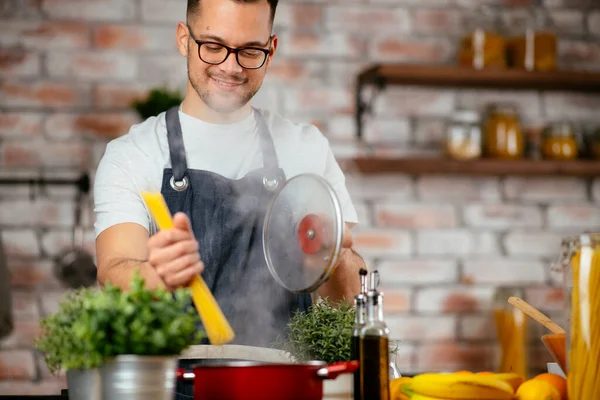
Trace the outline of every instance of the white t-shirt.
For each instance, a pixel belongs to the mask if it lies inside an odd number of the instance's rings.
[[[154,229],[153,223],[139,194],[140,191],[160,191],[164,169],[171,167],[166,127],[165,112],[130,128],[129,133],[108,143],[106,150],[99,164],[94,181],[95,221],[96,237],[109,227],[125,222],[141,224],[152,233]],[[240,179],[253,170],[263,167],[257,123],[253,112],[241,121],[230,124],[212,124],[197,119],[179,111],[188,168],[213,172],[230,179]],[[345,177],[334,157],[327,139],[314,125],[294,123],[277,114],[259,109],[265,120],[272,136],[279,164],[288,179],[303,173],[312,173],[322,176],[331,184],[339,199],[344,220],[351,223],[358,223],[357,215],[345,185]]]

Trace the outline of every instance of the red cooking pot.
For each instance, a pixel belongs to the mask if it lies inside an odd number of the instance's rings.
[[[239,399],[282,400],[321,400],[323,396],[323,379],[335,379],[339,374],[352,373],[359,367],[359,361],[341,362],[329,365],[324,362],[318,361],[290,364],[273,364],[237,361],[214,365],[205,365],[193,367],[193,372],[187,372],[183,369],[177,369],[177,378],[183,380],[193,380],[195,399],[210,400],[235,400]]]

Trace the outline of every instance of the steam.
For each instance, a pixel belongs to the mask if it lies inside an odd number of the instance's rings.
[[[216,174],[213,181],[208,177],[201,188],[195,187],[193,194],[188,193],[185,201],[194,204],[203,204],[202,208],[189,216],[200,243],[199,251],[205,266],[203,277],[236,334],[235,344],[239,344],[271,348],[285,333],[292,309],[297,303],[297,295],[284,287],[272,276],[266,264],[263,249],[262,229],[266,210],[273,194],[264,190],[262,170],[251,172],[249,179],[235,182],[234,190],[223,196],[230,186],[224,184]],[[310,192],[312,188],[304,186],[295,190],[286,190],[287,196],[281,196],[274,213],[276,217],[271,224],[268,238],[274,264],[280,276],[287,282],[292,282],[301,288],[311,276],[305,276],[306,270],[303,266],[305,258],[298,245],[296,235],[297,225],[301,216],[306,212],[306,199],[310,197],[310,193],[302,195],[300,190]],[[142,191],[160,192],[160,187],[147,176],[162,175],[162,167],[149,160],[133,162],[126,154],[121,161],[123,170],[130,171],[131,182],[125,184],[138,193]],[[148,217],[151,235],[156,232],[152,218]],[[205,221],[211,221],[211,227],[205,226]],[[140,196],[140,204],[147,208]],[[138,147],[133,143],[127,143],[133,147]]]
[[[236,333],[234,343],[262,347],[274,347],[275,342],[283,336],[293,308],[297,301],[297,296],[278,283],[267,267],[263,250],[262,228],[264,217],[271,195],[263,190],[262,176],[251,177],[247,185],[240,183],[235,193],[225,199],[216,199],[209,188],[193,201],[213,202],[214,214],[199,217],[198,223],[209,217],[218,223],[220,232],[203,232],[200,245],[200,252],[205,264],[204,278],[216,297],[223,312],[228,319]],[[297,245],[294,246],[293,221],[291,214],[279,213],[275,217],[269,237],[269,246],[275,254],[276,267],[285,272],[295,271],[296,279],[302,279],[301,275],[303,258]],[[216,204],[219,200],[225,203]],[[217,265],[217,260],[223,261]]]

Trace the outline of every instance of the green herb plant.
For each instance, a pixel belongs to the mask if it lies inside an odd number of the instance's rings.
[[[324,361],[329,364],[341,361],[350,361],[352,356],[351,348],[352,336],[352,331],[355,319],[355,308],[351,303],[345,302],[333,303],[325,299],[313,304],[307,311],[294,313],[288,324],[289,331],[284,339],[279,341],[280,346],[299,362],[314,360]]]
[[[180,105],[183,99],[179,92],[165,88],[155,88],[149,92],[146,98],[134,101],[131,105],[136,111],[140,117],[144,120],[157,115],[175,106]]]
[[[144,287],[144,281],[136,271],[130,290],[123,291],[119,288],[108,284],[103,289],[93,288],[83,288],[70,293],[59,305],[59,310],[41,321],[42,334],[36,341],[36,347],[43,355],[49,369],[53,374],[63,369],[90,369],[99,367],[107,360],[119,355],[147,355],[174,356],[179,354],[188,346],[199,342],[204,336],[204,332],[197,330],[199,320],[198,315],[194,308],[189,306],[190,295],[187,289],[178,289],[174,294],[162,289],[150,290]]]

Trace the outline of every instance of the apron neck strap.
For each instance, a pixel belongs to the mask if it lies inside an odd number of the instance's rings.
[[[179,116],[179,107],[175,106],[166,112],[167,137],[174,179],[178,182],[182,181],[187,171],[187,163],[182,131]],[[279,169],[278,161],[273,140],[265,120],[259,111],[253,107],[252,109],[256,120],[260,142],[260,146],[263,159],[263,165],[268,170],[275,170]]]
[[[254,113],[259,135],[260,141],[260,145],[263,158],[263,164],[266,169],[271,170],[275,170],[279,168],[277,156],[275,148],[272,137],[265,120],[261,113],[257,109],[253,107],[252,109]]]
[[[187,171],[187,164],[184,144],[183,141],[183,136],[179,116],[179,107],[175,106],[166,112],[166,116],[167,136],[171,161],[174,179],[178,182],[182,181]]]

